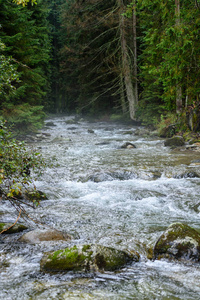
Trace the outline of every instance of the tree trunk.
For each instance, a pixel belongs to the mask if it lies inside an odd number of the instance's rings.
[[[137,72],[137,37],[136,24],[137,26],[136,19],[136,1],[134,1],[133,12],[133,46],[134,62],[133,68],[134,82],[134,89],[136,101],[137,105],[138,103],[138,89]]]
[[[127,111],[126,99],[125,101],[124,86],[123,75],[121,72],[120,77],[120,100],[123,114],[127,113],[128,109]]]
[[[177,81],[176,88],[176,113],[179,114],[181,112],[182,108],[182,88],[180,83],[178,82]],[[180,0],[175,0],[175,18],[176,26],[180,26]]]
[[[120,23],[119,21],[121,39],[121,43],[122,63],[122,73],[124,80],[125,88],[128,101],[129,105],[129,109],[130,117],[132,120],[136,120],[136,116],[135,115],[136,111],[137,99],[136,95],[135,90],[132,83],[131,68],[129,62],[128,52],[126,39],[125,34],[125,25],[124,16],[122,15],[124,7],[123,0],[118,0],[119,11],[119,15]]]

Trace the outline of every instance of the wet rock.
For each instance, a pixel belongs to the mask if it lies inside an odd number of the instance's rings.
[[[57,126],[52,122],[48,122],[44,125],[51,127]]]
[[[88,129],[88,133],[90,133],[94,134],[94,130],[90,129]]]
[[[70,127],[68,128],[66,129],[68,130],[77,130],[77,127]]]
[[[189,172],[188,172],[177,175],[176,175],[173,177],[177,179],[188,178],[199,178],[200,176],[195,172],[191,172],[193,171]]]
[[[168,258],[180,260],[185,260],[200,261],[200,234],[196,230],[192,228],[187,225],[180,223],[175,223],[170,225],[167,229],[161,236],[158,240],[154,248],[154,259]]]
[[[123,135],[132,135],[133,133],[133,131],[125,131],[124,130]]]
[[[28,229],[28,227],[22,224],[18,223],[13,226],[12,227],[13,223],[0,223],[0,232],[4,231],[3,234],[9,234],[21,232],[27,229]]]
[[[118,171],[120,172],[115,171],[113,172],[98,173],[91,175],[84,180],[83,180],[84,182],[91,181],[96,182],[96,183],[105,181],[122,180],[127,180],[135,178],[139,177],[138,176],[137,174],[129,171]]]
[[[150,132],[151,131],[147,128],[138,128],[134,131],[134,135],[141,136],[148,136]]]
[[[77,120],[73,119],[69,119],[71,120],[66,120],[65,123],[68,124],[77,124]]]
[[[124,143],[121,147],[123,149],[128,149],[135,148],[137,147],[133,144],[129,142]]]
[[[175,136],[176,130],[176,125],[172,124],[170,125],[165,127],[160,130],[159,135],[160,137],[165,138],[169,138],[173,137],[174,134]]]
[[[91,175],[84,181],[88,182],[86,181],[92,181],[97,183],[106,181],[110,181],[114,180],[112,176],[108,173],[96,173],[98,174]]]
[[[78,245],[73,247],[44,254],[40,264],[41,270],[47,272],[52,272],[75,271],[90,272],[101,271],[113,271],[122,267],[128,263],[135,261],[135,262],[139,261],[139,254],[135,252],[127,252],[115,249],[110,247],[106,247],[99,245]]]
[[[61,240],[66,241],[71,240],[72,237],[66,233],[64,233],[54,229],[37,229],[32,231],[31,231],[24,234],[19,240],[21,242],[23,242],[33,244],[39,243],[43,241],[56,241]]]
[[[184,141],[183,137],[179,136],[174,136],[174,137],[167,139],[164,143],[165,146],[173,147],[177,147],[185,145],[185,141]]]
[[[104,142],[97,143],[94,145],[109,145],[111,143],[106,141]]]

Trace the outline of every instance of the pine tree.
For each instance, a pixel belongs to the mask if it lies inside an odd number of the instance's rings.
[[[89,0],[87,3],[78,1],[70,1],[63,5],[63,11],[62,19],[63,29],[63,36],[65,36],[64,46],[62,50],[62,70],[65,77],[65,89],[71,108],[80,108],[86,112],[110,112],[114,107],[118,107],[122,111],[126,112],[127,102],[131,113],[131,118],[135,119],[135,107],[138,101],[133,99],[133,83],[134,79],[133,64],[133,45],[132,30],[133,22],[122,15],[126,8],[124,4],[118,0],[108,1],[103,0],[99,1]],[[137,102],[132,105],[133,101]]]
[[[49,39],[47,17],[48,13],[44,2],[39,2],[36,6],[28,5],[24,7],[15,4],[8,1],[4,1],[0,0],[0,18],[1,22],[0,37],[2,41],[6,46],[4,53],[5,57],[11,57],[17,67],[17,71],[19,75],[19,81],[14,83],[15,91],[16,92],[5,95],[1,99],[1,111],[6,118],[10,117],[14,121],[23,124],[32,120],[36,125],[40,118],[44,116],[41,112],[42,106],[45,106],[45,96],[49,89],[49,82],[48,78],[49,70],[49,59],[50,43]]]

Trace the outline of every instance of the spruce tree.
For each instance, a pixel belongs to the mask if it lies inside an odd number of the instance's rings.
[[[49,82],[48,78],[49,74],[49,58],[50,44],[48,32],[48,25],[47,18],[48,12],[44,1],[38,2],[38,4],[33,6],[29,4],[25,7],[20,6],[9,1],[0,0],[0,18],[1,22],[0,37],[2,41],[6,46],[4,53],[5,57],[11,57],[17,67],[17,71],[19,75],[19,80],[13,84],[16,92],[2,95],[1,102],[1,113],[7,118],[9,118],[16,123],[24,125],[26,123],[37,124],[44,115],[41,112],[42,108],[45,104],[45,96],[49,90]]]

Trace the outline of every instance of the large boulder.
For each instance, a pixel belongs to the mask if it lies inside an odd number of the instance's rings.
[[[0,232],[4,233],[5,234],[9,234],[21,232],[27,229],[28,229],[28,227],[22,224],[18,223],[16,223],[13,227],[13,223],[0,223]]]
[[[180,223],[174,223],[169,226],[165,232],[161,235],[156,244],[154,248],[154,259],[166,258],[170,258],[179,260],[185,260],[200,261],[200,234],[196,230],[192,228],[187,225]]]
[[[182,136],[174,136],[174,137],[167,139],[164,143],[165,146],[173,147],[177,147],[184,146],[185,144],[185,142]]]
[[[78,245],[73,247],[60,250],[53,252],[45,253],[41,261],[40,266],[42,271],[49,272],[77,271],[87,272],[104,271],[112,271],[120,268],[130,262],[135,261],[135,262],[139,261],[139,254],[135,252],[130,253],[125,251],[117,250],[113,248],[109,247],[105,247],[100,245]]]
[[[64,241],[71,240],[71,236],[67,234],[57,230],[53,229],[38,229],[25,233],[24,236],[23,234],[19,240],[21,242],[29,243],[31,244],[35,244],[39,243],[43,241],[55,241],[62,240]]]

